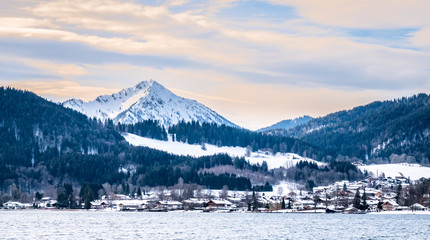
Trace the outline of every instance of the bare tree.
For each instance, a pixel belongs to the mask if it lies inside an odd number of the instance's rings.
[[[196,190],[196,195],[199,201],[203,196],[202,191],[202,186],[199,185]]]
[[[224,199],[227,198],[228,194],[228,186],[226,185],[224,185],[221,192],[220,197],[220,198]]]
[[[157,195],[160,201],[163,201],[165,198],[165,188],[164,186],[161,186],[157,187]]]

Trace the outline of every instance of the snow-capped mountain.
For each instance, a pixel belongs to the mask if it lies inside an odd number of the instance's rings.
[[[220,124],[237,127],[236,125],[202,104],[194,100],[183,98],[176,95],[154,80],[150,80],[141,82],[134,87],[125,89],[111,95],[104,95],[97,97],[94,101],[87,102],[77,99],[72,99],[64,102],[63,106],[76,110],[90,117],[95,117],[103,121],[111,118],[115,123],[128,124],[133,124],[147,119],[158,120],[163,126],[171,126],[183,120],[187,122],[192,121],[206,122]]]

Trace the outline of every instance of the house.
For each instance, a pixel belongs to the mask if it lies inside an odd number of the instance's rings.
[[[292,208],[296,210],[303,210],[304,208],[304,206],[302,202],[300,201],[295,201],[293,204]]]
[[[43,197],[39,202],[37,205],[39,206],[37,207],[44,208],[55,208],[57,204],[57,201],[55,200],[51,197]]]
[[[313,209],[315,206],[315,202],[312,200],[302,200],[301,203],[302,201],[303,208],[309,209]],[[294,207],[294,204],[293,205]]]
[[[183,204],[181,202],[175,201],[158,201],[156,204],[158,209],[173,210],[178,210],[183,208]]]
[[[112,207],[122,211],[141,211],[147,208],[147,205],[148,201],[146,200],[140,200],[134,199],[136,200],[116,200],[112,201]],[[104,202],[100,203],[103,205]],[[107,203],[105,206],[108,205]]]
[[[395,207],[394,210],[397,211],[408,211],[411,209],[409,207],[405,206],[397,206],[399,207]]]
[[[22,203],[18,202],[9,201],[3,204],[3,205],[5,209],[25,209],[26,207],[26,205]]]
[[[382,206],[382,210],[385,211],[393,211],[396,207],[400,206],[398,204],[392,201],[387,201],[383,203]]]
[[[105,200],[99,201],[95,200],[97,201],[92,201],[91,204],[91,209],[104,209],[108,207],[109,205],[107,201]]]
[[[183,204],[184,209],[189,210],[193,209],[196,210],[202,210],[207,201],[205,200],[200,200],[195,198],[191,198],[184,201]]]
[[[209,200],[205,205],[209,208],[231,208],[233,205],[230,201],[226,200]]]
[[[418,203],[413,204],[410,208],[412,211],[428,211],[428,207],[424,207],[424,206]]]

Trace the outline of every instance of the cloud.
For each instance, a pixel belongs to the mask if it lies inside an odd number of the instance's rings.
[[[26,62],[30,65],[46,71],[54,73],[60,76],[65,76],[63,77],[72,76],[79,76],[88,74],[84,67],[76,65],[77,64],[61,64],[40,60],[24,60],[24,62]]]
[[[406,79],[414,85],[422,84],[422,79],[429,76],[428,65],[422,63],[428,56],[411,50],[397,49],[373,43],[360,42],[340,31],[311,25],[298,18],[268,29],[254,29],[253,25],[242,25],[237,28],[228,25],[231,21],[221,21],[210,13],[210,8],[221,9],[234,6],[237,1],[211,2],[203,4],[205,12],[186,11],[172,14],[166,5],[154,6],[141,5],[134,2],[110,0],[101,5],[98,1],[60,1],[43,2],[28,11],[45,19],[44,25],[35,21],[30,24],[12,27],[4,25],[0,30],[1,35],[29,38],[50,39],[68,42],[79,42],[101,50],[130,55],[170,56],[203,63],[212,68],[236,74],[251,81],[267,81],[280,84],[288,84],[300,82],[306,85],[330,85],[334,87],[359,88],[383,88],[387,86],[394,88],[404,87]],[[307,2],[283,1],[274,1],[278,4],[289,4],[300,9],[311,8],[315,5]],[[335,1],[329,1],[324,7],[332,7],[337,4],[348,13],[349,5]],[[65,24],[69,27],[53,28],[46,28],[46,21]],[[92,32],[88,35],[87,31],[109,31],[113,36],[106,37],[102,32]],[[367,9],[372,5],[364,1],[359,9]],[[290,29],[286,33],[282,28]]]
[[[267,0],[272,3],[291,6],[296,8],[299,14],[310,21],[323,25],[327,25],[339,27],[354,28],[376,29],[387,28],[399,28],[422,27],[427,25],[430,21],[430,16],[427,11],[430,7],[430,2],[426,0],[411,0],[407,1],[399,0],[362,0],[358,1],[354,0],[327,0],[323,1],[301,0]]]
[[[197,98],[201,98],[219,101],[222,101],[232,103],[237,103],[251,105],[257,103],[253,101],[246,101],[237,99],[221,97],[217,96],[206,95],[195,93],[192,92],[179,89],[170,88],[170,90],[178,94],[178,95],[185,96],[195,99],[197,96]]]
[[[428,26],[426,27],[421,29],[412,34],[411,33],[411,38],[410,40],[414,45],[415,46],[419,48],[424,49],[429,52],[430,48],[430,26]]]
[[[18,17],[0,17],[0,26],[2,26],[12,28],[19,28],[40,27],[46,27],[55,28],[56,26],[57,25],[53,24],[51,20],[47,19],[40,19],[25,17],[20,18]]]
[[[261,11],[255,7],[252,14],[242,7],[243,2],[233,0],[219,1],[194,1],[182,0],[152,1],[150,5],[133,0],[53,0],[8,2],[0,11],[0,50],[6,59],[15,59],[19,64],[11,64],[0,67],[7,79],[25,83],[37,91],[58,98],[65,98],[69,90],[77,97],[89,98],[97,96],[91,90],[100,94],[135,85],[138,81],[152,78],[181,94],[199,100],[244,125],[251,124],[242,115],[255,122],[267,117],[266,123],[272,123],[283,118],[335,110],[373,99],[430,90],[430,50],[429,46],[430,26],[427,1],[412,0],[408,1],[387,0],[375,1],[330,0],[324,1],[292,0],[272,0],[258,3],[257,7],[266,7],[259,17],[254,16]],[[270,18],[270,10],[280,5],[287,7],[280,7],[276,17]],[[45,89],[30,84],[33,80]],[[381,29],[389,32],[389,36],[383,36]],[[290,17],[281,17],[284,10]],[[47,84],[50,79],[54,84]],[[348,102],[349,97],[355,101]],[[325,101],[327,106],[320,105]]]
[[[190,0],[170,0],[168,1],[167,2],[167,6],[171,7],[182,6],[190,2]]]
[[[72,81],[24,81],[22,82],[6,82],[5,86],[9,86],[17,88],[28,90],[36,93],[36,94],[44,96],[55,101],[62,101],[66,99],[75,98],[78,96],[84,100],[92,100],[98,96],[101,95],[113,93],[119,91],[119,89],[114,89],[101,87],[89,86],[84,86],[76,82]]]

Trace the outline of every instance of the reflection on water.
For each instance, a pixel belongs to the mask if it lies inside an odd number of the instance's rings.
[[[65,211],[26,210],[22,211],[0,211],[0,239],[157,239],[343,239],[429,239],[430,231],[430,215],[357,215],[335,214],[285,214],[263,213],[207,213],[185,212],[152,213],[144,212],[107,212]]]

